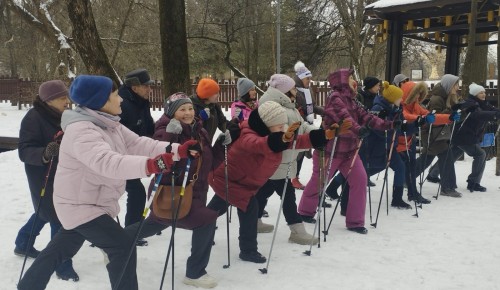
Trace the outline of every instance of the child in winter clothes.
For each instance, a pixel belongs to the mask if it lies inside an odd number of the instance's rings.
[[[416,175],[419,175],[431,164],[435,157],[438,157],[438,164],[441,174],[441,195],[453,197],[462,197],[461,193],[457,191],[456,179],[453,156],[449,149],[449,144],[450,140],[437,140],[437,136],[452,129],[452,123],[439,126],[423,126],[421,139],[424,149],[423,153],[416,161]],[[460,113],[452,109],[457,102],[456,93],[459,87],[459,77],[449,74],[445,74],[442,78],[440,83],[436,84],[431,93],[432,95],[428,104],[427,108],[430,112],[434,110],[440,114],[449,114],[449,121],[457,123],[460,119]],[[431,138],[428,137],[431,130]]]
[[[257,93],[255,89],[255,83],[249,79],[245,78],[240,78],[237,82],[237,90],[239,99],[235,101],[231,104],[231,119],[238,118],[240,121],[247,120],[252,110],[256,109],[258,105],[256,98]]]
[[[267,203],[268,198],[276,191],[280,197],[283,193],[283,188],[286,184],[286,191],[283,203],[283,213],[291,231],[289,241],[300,244],[309,244],[313,237],[306,233],[302,218],[297,211],[295,189],[291,183],[286,180],[296,176],[297,166],[297,156],[300,151],[306,150],[286,150],[283,154],[281,164],[269,179],[259,190],[256,195],[259,205],[259,218],[263,217],[263,211]],[[292,125],[303,120],[299,112],[295,107],[295,96],[297,91],[293,79],[283,74],[276,74],[270,77],[269,88],[260,99],[261,105],[268,101],[273,101],[278,103],[285,109],[287,116],[287,125]],[[306,122],[303,122],[298,129],[298,134],[307,133],[317,128]],[[290,172],[287,171],[291,162]],[[315,244],[318,241],[314,239]]]
[[[426,124],[442,125],[450,123],[448,114],[433,114],[421,106],[420,103],[427,95],[427,86],[426,82],[416,83],[409,81],[400,85],[403,92],[403,114],[408,123],[406,134],[406,141],[404,135],[398,136],[398,144],[397,151],[405,162],[405,177],[408,190],[408,200],[417,202],[418,203],[429,204],[431,201],[425,198],[418,192],[417,187],[416,162],[416,144],[417,140],[414,137],[420,127]]]
[[[191,98],[194,108],[196,117],[202,120],[203,126],[208,133],[211,141],[213,140],[217,128],[224,132],[228,121],[224,115],[220,106],[217,102],[220,89],[219,85],[213,80],[208,78],[204,78],[200,80],[196,89],[196,95],[192,96]]]
[[[37,217],[35,213],[20,230],[15,240],[16,247],[14,251],[16,255],[36,258],[39,253],[33,246],[36,238],[46,223],[50,223],[51,229],[51,238],[61,229],[61,224],[55,212],[53,201],[53,183],[58,161],[59,142],[62,136],[55,138],[56,134],[61,131],[61,120],[62,114],[69,104],[68,91],[65,84],[59,80],[52,80],[41,84],[38,95],[33,103],[33,107],[24,117],[21,124],[19,136],[19,158],[24,162],[34,208],[40,203]],[[79,277],[73,268],[71,258],[60,265],[56,270],[56,275],[63,280],[79,281]],[[46,184],[44,196],[41,200],[41,193],[49,168],[50,170]],[[33,234],[30,240],[30,234],[33,227]]]
[[[70,98],[77,106],[74,111],[67,110],[63,113],[61,126],[65,134],[60,146],[59,161],[54,183],[54,207],[63,227],[39,255],[18,285],[18,289],[34,290],[45,288],[55,268],[67,259],[73,257],[83,244],[87,240],[103,250],[111,261],[106,265],[112,288],[138,290],[136,271],[136,255],[135,248],[126,267],[121,283],[117,285],[119,276],[125,265],[133,240],[114,220],[119,211],[118,201],[124,192],[126,180],[143,177],[169,169],[173,161],[182,158],[187,158],[189,148],[195,141],[181,145],[155,141],[146,137],[140,137],[119,123],[121,97],[117,94],[117,87],[108,77],[80,75],[74,80],[70,89]],[[172,145],[174,153],[164,153],[167,145]]]
[[[241,123],[241,136],[229,146],[227,159],[228,183],[228,202],[238,208],[238,215],[240,223],[239,235],[240,259],[257,263],[266,263],[266,258],[259,253],[257,247],[257,238],[258,224],[263,225],[258,218],[259,206],[255,196],[258,190],[273,174],[282,162],[283,152],[292,147],[294,136],[300,124],[292,124],[284,134],[285,126],[288,121],[285,109],[277,103],[271,100],[261,104],[258,109],[251,112],[249,119]],[[209,182],[216,194],[207,206],[218,211],[221,216],[227,209],[226,199],[225,164],[219,164],[213,172]],[[297,136],[296,149],[305,149],[313,146],[318,147],[324,146],[328,138],[333,138],[334,130],[312,130],[309,134]],[[268,231],[272,231],[274,227],[270,226]]]
[[[200,156],[192,160],[188,180],[194,183],[192,204],[188,214],[177,222],[175,226],[193,231],[192,240],[191,256],[187,259],[186,274],[183,283],[205,288],[211,288],[217,286],[217,281],[212,277],[208,275],[205,269],[209,261],[214,236],[217,213],[206,206],[208,187],[208,175],[212,167],[213,151],[207,131],[202,126],[201,122],[195,119],[192,101],[186,94],[180,92],[172,95],[166,101],[163,115],[156,123],[153,139],[175,143],[182,143],[192,139],[197,140],[201,147]],[[140,237],[147,237],[152,236],[171,225],[172,220],[162,218],[157,215],[155,207],[153,207],[150,215],[144,222]],[[184,171],[187,161],[183,160],[175,163],[171,173],[163,175],[160,185],[171,185],[173,173],[176,185],[181,185],[184,178]],[[127,228],[127,231],[133,234],[137,232],[139,222]],[[193,181],[193,175],[197,172],[197,179]]]
[[[355,154],[360,142],[360,138],[366,137],[369,132],[369,128],[373,128],[379,130],[393,129],[393,122],[381,119],[366,112],[355,100],[357,84],[352,75],[354,71],[347,69],[341,69],[329,75],[328,80],[333,91],[325,108],[325,117],[324,122],[326,126],[330,125],[341,120],[349,120],[352,124],[350,132],[338,137],[336,148],[333,149],[333,141],[328,142],[325,152],[325,156],[329,156],[332,150],[335,150],[334,157],[328,179],[332,178],[334,171],[339,170],[346,177],[350,187],[350,198],[346,218],[346,225],[349,230],[366,235],[367,230],[364,226],[365,211],[366,203],[366,193],[367,175],[359,156]],[[318,185],[319,171],[318,167],[313,167],[313,173],[302,196],[299,210],[309,215],[314,215],[318,204]],[[319,155],[316,151],[313,155],[313,161],[318,159]],[[347,174],[350,169],[352,158],[355,158],[354,163],[349,175]],[[327,160],[324,164],[328,164]]]

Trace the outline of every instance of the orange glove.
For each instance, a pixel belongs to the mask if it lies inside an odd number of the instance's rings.
[[[346,133],[352,126],[352,123],[349,121],[347,120],[339,123],[341,123],[340,127],[337,123],[332,124],[329,129],[326,129],[325,132],[325,138],[328,140],[334,139],[336,135],[339,134],[341,135]]]
[[[295,133],[296,130],[301,126],[301,122],[296,122],[289,126],[289,127],[285,133],[283,135],[282,139],[284,143],[290,142],[293,140]]]

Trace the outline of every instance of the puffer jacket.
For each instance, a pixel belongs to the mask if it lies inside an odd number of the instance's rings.
[[[247,120],[249,118],[250,114],[253,110],[257,109],[258,105],[258,102],[256,101],[253,108],[249,107],[246,103],[240,100],[236,100],[238,101],[234,101],[231,105],[231,117],[232,119],[237,118],[239,117],[235,115],[236,108],[238,108],[242,111],[243,115],[243,120]]]
[[[270,86],[267,91],[263,95],[260,100],[260,105],[268,101],[272,101],[276,102],[282,106],[286,111],[288,118],[288,125],[290,125],[297,122],[301,122],[301,125],[298,130],[299,135],[306,133],[309,133],[311,130],[318,129],[312,125],[308,123],[303,121],[302,117],[299,112],[295,107],[295,103],[292,103],[289,97],[284,94],[280,91]],[[289,162],[293,162],[290,169],[290,176],[296,176],[297,168],[297,156],[299,152],[307,150],[297,149],[295,150],[287,150],[283,152],[282,160],[280,165],[276,172],[269,178],[273,180],[285,179],[287,175]]]
[[[88,108],[77,107],[74,111],[67,110],[63,113],[61,127],[65,133],[59,150],[59,162],[55,178],[53,199],[56,212],[63,227],[68,230],[75,228],[105,214],[115,218],[120,210],[118,201],[125,192],[126,180],[147,177],[146,166],[147,160],[165,152],[165,148],[171,143],[158,141],[145,137],[140,137],[115,120]],[[172,152],[175,153],[174,160],[180,160],[177,152],[179,144],[172,144]]]
[[[123,101],[121,104],[122,112],[120,115],[120,122],[126,127],[135,133],[140,136],[144,136],[151,137],[154,132],[154,122],[150,110],[150,102],[136,94],[130,87],[124,85],[119,88],[119,95],[122,97]]]
[[[350,131],[345,134],[338,136],[337,144],[335,149],[334,158],[349,159],[353,157],[359,142],[358,134],[361,127],[368,126],[374,129],[381,130],[392,129],[392,121],[383,120],[369,113],[362,107],[358,103],[355,98],[356,94],[349,86],[349,77],[352,72],[348,69],[341,69],[329,75],[330,86],[333,90],[329,97],[327,105],[325,107],[325,113],[324,124],[326,128],[342,120],[349,120],[352,124]],[[333,140],[330,140],[326,148],[326,153],[332,152]]]

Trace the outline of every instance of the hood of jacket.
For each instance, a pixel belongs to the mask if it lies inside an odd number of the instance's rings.
[[[103,129],[111,128],[115,128],[120,125],[119,121],[120,119],[119,117],[110,115],[105,113],[99,112],[89,109],[85,107],[78,106],[73,110],[65,110],[62,115],[61,122],[61,127],[64,132],[67,126],[73,123],[77,122],[86,121],[91,122],[97,126]]]

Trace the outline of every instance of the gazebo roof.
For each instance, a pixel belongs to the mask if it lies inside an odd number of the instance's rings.
[[[413,35],[421,33],[430,32],[457,33],[455,34],[464,35],[468,33],[468,15],[470,12],[471,0],[381,0],[367,6],[364,13],[367,22],[373,24],[382,24],[384,20],[396,20],[404,22],[407,26],[403,31],[403,35]],[[492,32],[498,30],[497,24],[500,18],[498,10],[500,5],[498,0],[478,0],[478,11],[477,32]]]

